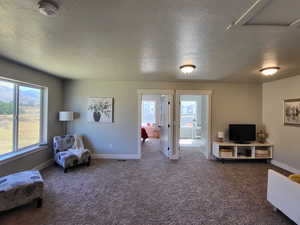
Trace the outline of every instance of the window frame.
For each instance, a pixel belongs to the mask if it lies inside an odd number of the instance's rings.
[[[8,155],[22,152],[30,150],[35,150],[33,149],[43,143],[45,143],[47,139],[46,135],[47,135],[46,129],[47,125],[46,120],[47,122],[47,104],[46,106],[47,101],[46,96],[47,98],[47,88],[39,85],[31,84],[23,82],[13,80],[0,77],[0,81],[7,82],[9,82],[13,84],[13,93],[14,91],[13,100],[14,105],[13,112],[13,147],[11,151],[0,155],[0,158],[4,156],[8,156]],[[20,148],[19,147],[19,100],[20,86],[23,87],[38,89],[40,90],[40,113],[39,138],[39,142]]]

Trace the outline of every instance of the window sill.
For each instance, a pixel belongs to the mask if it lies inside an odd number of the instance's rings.
[[[14,152],[13,152],[0,156],[0,165],[1,165],[8,162],[18,159],[23,158],[27,156],[38,152],[41,151],[48,149],[48,145],[42,145],[44,146],[35,145],[37,146],[33,146],[23,149],[22,151]]]

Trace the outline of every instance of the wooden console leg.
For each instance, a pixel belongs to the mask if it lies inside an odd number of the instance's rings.
[[[43,204],[43,199],[42,198],[38,198],[37,201],[37,208],[41,208]]]

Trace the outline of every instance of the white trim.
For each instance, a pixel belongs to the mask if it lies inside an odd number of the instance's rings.
[[[2,165],[8,162],[13,161],[18,159],[23,158],[35,153],[48,149],[48,146],[33,146],[35,147],[28,148],[18,152],[12,152],[5,155],[0,156],[0,165]]]
[[[32,168],[32,170],[38,170],[40,171],[54,164],[54,160],[53,159],[49,159],[49,160],[42,163]]]
[[[159,89],[138,89],[137,91],[138,95],[169,95],[174,93],[174,91],[173,90]]]
[[[211,90],[176,90],[176,96],[177,94],[180,95],[212,95],[213,91]]]
[[[247,23],[256,16],[267,4],[272,4],[270,3],[274,0],[256,0],[239,18],[227,26],[226,30],[229,30],[233,28],[237,27],[241,28],[243,26],[247,26],[247,30],[250,27],[258,28],[266,30],[267,29],[272,29],[273,31],[274,27],[276,30],[281,29],[284,31],[288,29],[294,28],[298,28],[300,23],[300,18],[296,19],[292,22],[289,24],[283,24],[285,25],[279,24],[251,24]]]
[[[2,76],[0,76],[0,80],[1,80],[14,83],[22,86],[27,86],[29,87],[41,89],[45,88],[47,87],[39,85],[26,82],[22,81],[9,78]]]
[[[236,26],[239,25],[243,25],[245,24],[255,16],[256,16],[258,12],[266,6],[270,1],[271,0],[258,0],[252,5],[251,5],[249,9],[244,13],[243,13],[241,17],[234,22],[235,27]]]
[[[300,23],[300,18],[295,20],[291,23],[290,24],[289,26],[292,27],[298,27]]]
[[[212,159],[212,94],[214,93],[210,92],[212,93],[208,95],[208,139],[209,137],[208,142],[208,154],[207,158],[210,159]]]
[[[286,164],[275,160],[271,160],[271,164],[272,164],[283,169],[293,173],[300,174],[300,170],[297,169],[290,166]]]
[[[234,27],[238,26],[242,26],[246,24],[249,21],[256,16],[258,12],[266,6],[271,0],[258,0],[252,4],[238,19],[228,26],[227,26],[226,30],[228,30]]]
[[[43,97],[42,95],[43,100],[42,113],[43,111],[42,120],[42,134],[41,132],[42,138],[41,137],[42,142],[40,143],[44,144],[48,142],[48,118],[49,120],[48,113],[49,109],[48,104],[48,89],[46,86],[43,90]]]
[[[283,24],[285,25],[279,24],[247,24],[250,20],[254,18],[265,6],[273,1],[274,0],[258,0],[251,5],[249,9],[248,9],[235,21],[229,25],[227,26],[226,30],[229,30],[233,28],[237,27],[241,28],[243,26],[247,26],[247,30],[250,27],[259,28],[264,29],[264,31],[267,29],[282,29],[283,31],[289,29],[294,28],[298,28],[299,24],[300,24],[300,20],[299,18],[295,20],[289,24]]]
[[[122,159],[120,160],[125,159],[140,159],[140,155],[138,154],[101,154],[97,153],[99,154],[93,154],[92,157],[94,159]]]

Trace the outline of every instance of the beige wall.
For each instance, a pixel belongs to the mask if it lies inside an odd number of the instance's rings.
[[[283,101],[286,99],[300,98],[300,76],[296,76],[294,77],[288,78],[267,83],[263,83],[263,122],[266,126],[267,130],[269,134],[269,141],[275,145],[274,152],[274,160],[280,163],[285,164],[300,171],[300,127],[292,126],[285,126],[283,123]]]
[[[0,59],[0,76],[20,81],[31,83],[43,86],[48,87],[48,140],[50,144],[53,136],[57,135],[61,135],[63,131],[61,123],[57,120],[57,112],[63,109],[63,81],[53,76],[34,70],[28,68],[18,64],[13,63],[3,59]],[[49,149],[37,152],[23,158],[7,162],[4,163],[0,162],[0,176],[27,169],[30,169],[52,158],[52,151],[50,147]]]
[[[85,135],[90,148],[97,153],[106,154],[137,154],[137,139],[138,117],[137,89],[144,89],[148,88],[153,89],[208,89],[213,90],[212,103],[212,133],[214,137],[218,130],[226,130],[229,123],[254,123],[260,126],[262,122],[262,86],[259,84],[241,84],[219,83],[207,83],[151,82],[104,82],[93,80],[86,80],[82,81],[67,81],[65,87],[65,102],[66,110],[71,110],[80,113],[80,117],[71,123],[69,129],[72,132],[76,132]],[[116,121],[112,124],[87,123],[87,101],[88,97],[96,97],[111,96],[115,98],[115,112],[114,117]]]

